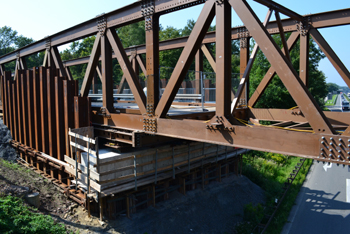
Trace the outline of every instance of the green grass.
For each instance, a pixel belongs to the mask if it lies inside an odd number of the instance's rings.
[[[332,97],[332,99],[327,101],[325,104],[325,106],[328,106],[335,105],[337,98],[338,95],[336,94],[335,93]]]
[[[348,96],[344,94],[342,95],[344,96],[346,100],[350,102],[350,100]]]
[[[300,161],[300,158],[278,154],[260,152],[256,151],[252,151],[243,156],[243,174],[256,184],[260,186],[266,192],[266,201],[263,212],[271,214],[273,211],[272,207],[274,207],[275,199],[280,198],[283,192],[283,187],[289,175]],[[312,161],[308,159],[305,162],[303,167],[298,174],[289,190],[266,233],[280,233],[287,220],[290,211],[294,203],[300,189],[304,181]],[[248,233],[256,233],[251,231],[258,222],[256,221],[256,217],[261,217],[262,215],[258,206],[254,207],[247,205],[245,211],[248,217],[254,217],[247,219],[245,216],[245,221],[237,227],[237,233],[243,234]]]
[[[43,215],[39,213],[36,213],[36,209],[26,206],[20,198],[9,196],[2,196],[0,199],[0,233],[8,234],[13,233],[39,234],[45,234],[49,233],[56,234],[60,234],[67,233],[63,224],[56,224],[52,217],[47,215]]]

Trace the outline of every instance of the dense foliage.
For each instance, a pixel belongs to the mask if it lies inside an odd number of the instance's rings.
[[[246,176],[253,182],[259,186],[265,191],[266,199],[266,204],[249,204],[245,206],[244,213],[244,222],[240,223],[236,228],[236,233],[241,234],[245,234],[258,233],[255,226],[261,222],[266,223],[267,221],[263,219],[265,213],[266,214],[271,215],[274,210],[276,198],[280,200],[284,191],[283,188],[285,183],[295,168],[296,164],[300,162],[300,158],[286,155],[255,151],[251,151],[243,155],[243,169],[242,173]],[[266,233],[280,233],[288,217],[290,211],[295,202],[295,200],[304,181],[312,163],[313,160],[307,159],[294,180],[290,188]]]
[[[67,233],[62,223],[57,225],[51,217],[47,215],[43,215],[39,213],[35,213],[36,210],[25,205],[24,205],[22,199],[11,196],[0,196],[0,233],[12,233],[41,234],[45,234],[49,233],[56,234]]]
[[[310,37],[309,72],[309,90],[316,101],[321,107],[324,105],[324,98],[328,92],[326,82],[326,78],[323,72],[318,69],[318,66],[321,59],[325,58],[325,56],[322,52],[316,45],[314,41]],[[296,106],[296,104],[279,77],[275,75],[271,82],[259,100],[255,107],[274,108],[290,108]],[[270,64],[264,55],[261,50],[259,50],[250,75],[250,94],[251,96],[270,67]],[[296,71],[299,73],[300,51],[300,42],[298,41],[290,53],[291,58],[291,62]],[[280,48],[282,48],[282,43],[280,35],[273,35],[272,37]],[[286,39],[290,36],[289,32]]]
[[[25,46],[34,42],[33,38],[28,38],[22,35],[18,35],[18,32],[10,27],[6,26],[3,26],[0,30],[0,56],[4,55],[13,51],[17,49]],[[28,57],[26,60],[28,68],[29,67],[40,66],[41,62],[43,59],[44,53],[42,52]],[[7,70],[14,71],[15,67],[15,62],[11,62],[7,64],[5,64],[5,70]]]

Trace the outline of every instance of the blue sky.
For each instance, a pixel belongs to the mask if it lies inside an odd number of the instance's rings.
[[[42,0],[19,0],[15,1],[3,1],[1,4],[0,27],[7,25],[18,31],[19,34],[38,40],[88,20],[102,13],[106,13],[137,1],[133,0],[69,0],[52,1]],[[349,0],[336,0],[330,1],[308,0],[275,0],[280,4],[302,15],[306,14],[330,11],[346,8],[350,8],[350,4]],[[350,68],[350,49],[347,45],[348,38],[350,38],[350,25],[332,28],[322,29],[320,31],[349,70]],[[163,27],[170,26],[177,28],[181,28],[186,24],[187,20],[192,19],[196,20],[200,12],[202,5],[194,7],[165,15],[160,18],[160,22]],[[333,82],[343,86],[345,83],[327,59],[323,59],[320,64],[320,69],[326,74],[327,82]],[[267,11],[267,8],[251,0],[247,1],[255,11],[259,18],[263,20]],[[233,11],[232,26],[243,25]]]

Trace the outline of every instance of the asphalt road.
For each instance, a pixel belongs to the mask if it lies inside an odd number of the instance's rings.
[[[338,106],[342,106],[342,101],[341,94],[339,94],[337,98],[336,103],[335,105]]]
[[[350,233],[350,173],[348,167],[338,166],[336,164],[328,165],[329,164],[318,163],[315,161],[311,168],[306,180],[300,192],[293,208],[289,216],[287,224],[284,227],[282,234],[306,234],[315,233],[320,234],[327,233],[335,234]]]

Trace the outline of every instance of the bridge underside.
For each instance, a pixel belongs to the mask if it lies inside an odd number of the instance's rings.
[[[49,160],[54,168],[64,172],[64,155],[74,158],[68,135],[69,129],[93,126],[95,136],[103,140],[104,145],[126,152],[143,147],[154,147],[177,139],[286,154],[328,162],[350,165],[350,113],[335,113],[321,110],[308,89],[309,67],[309,41],[310,35],[337,70],[350,88],[350,73],[317,29],[350,24],[350,9],[302,16],[270,0],[254,0],[268,7],[265,21],[261,22],[245,0],[157,0],[143,0],[83,23],[0,57],[1,93],[5,123],[11,131],[14,140],[13,144],[25,152],[29,151],[43,160]],[[174,101],[192,62],[196,62],[196,71],[200,72],[203,68],[203,57],[207,58],[215,73],[216,92],[215,103],[185,102],[179,103]],[[159,16],[203,3],[203,8],[190,36],[159,42]],[[297,105],[295,109],[260,109],[254,107],[275,75],[278,75]],[[63,62],[56,47],[92,35],[97,36],[90,56]],[[146,44],[127,48],[123,47],[115,29],[142,20],[146,22]],[[160,92],[159,51],[184,48],[162,94]],[[133,101],[124,101],[130,104],[114,106],[112,59],[116,59],[124,72],[120,87],[127,83],[132,93]],[[249,96],[249,75],[259,47],[272,65],[253,94]],[[231,40],[240,40],[240,81],[235,94],[231,89]],[[100,78],[102,85],[102,105],[91,105],[89,92],[96,76]],[[72,78],[68,67],[87,63],[85,76],[80,90]],[[26,67],[25,57],[45,50],[44,67],[30,69]],[[290,50],[300,41],[300,61],[299,72],[291,65]],[[231,14],[232,8],[245,25],[231,29]],[[138,75],[140,67],[146,77],[147,97],[142,89]],[[16,60],[16,69],[14,74],[4,71],[4,64]],[[280,34],[283,46],[279,47],[272,38],[272,34]],[[216,15],[216,32],[206,32]],[[207,47],[208,43],[216,43],[215,58]],[[249,43],[252,37],[257,44],[250,52]],[[198,87],[195,94],[203,101],[202,90]],[[270,22],[271,12],[275,13],[276,21]],[[280,13],[290,17],[281,21]],[[200,76],[196,74],[194,81],[200,83]],[[288,32],[292,33],[287,41],[284,34]],[[145,54],[146,62],[142,61],[141,54]]]

